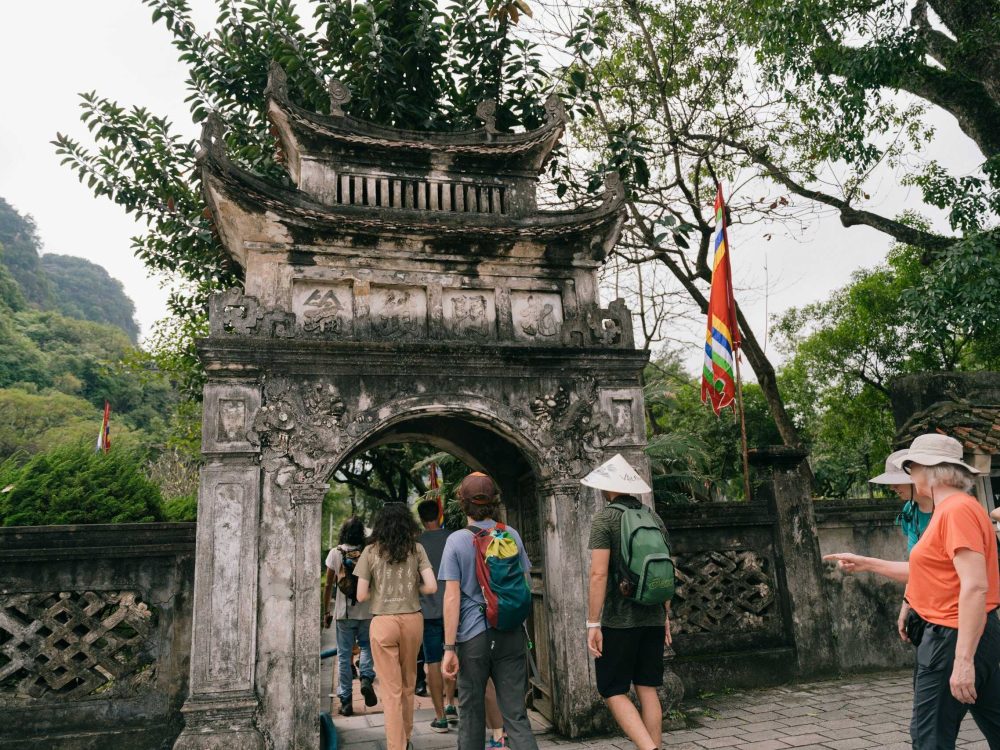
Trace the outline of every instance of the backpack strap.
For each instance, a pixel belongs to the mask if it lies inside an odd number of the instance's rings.
[[[611,503],[608,507],[618,510],[624,514],[624,513],[630,509],[626,506],[619,503]]]

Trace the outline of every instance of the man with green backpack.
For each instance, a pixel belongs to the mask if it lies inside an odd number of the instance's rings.
[[[596,514],[592,522],[589,545],[591,557],[587,627],[589,652],[594,656],[598,691],[624,732],[639,750],[654,750],[660,747],[662,732],[662,710],[656,689],[663,684],[664,645],[671,643],[669,608],[674,589],[674,570],[666,529],[658,515],[635,497],[652,491],[637,471],[619,454],[595,469],[581,481],[582,485],[600,490],[609,504]],[[627,695],[634,684],[642,712],[637,710]]]

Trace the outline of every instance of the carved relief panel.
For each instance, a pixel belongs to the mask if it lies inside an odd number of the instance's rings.
[[[601,389],[600,400],[600,408],[610,419],[613,429],[614,437],[608,445],[633,445],[643,442],[645,437],[645,425],[642,394],[640,389]]]
[[[249,384],[211,384],[205,389],[204,400],[204,416],[202,428],[203,450],[207,452],[246,452],[257,451],[247,435],[251,431],[253,417],[261,402],[260,387]]]
[[[445,289],[442,295],[444,329],[449,338],[456,338],[477,341],[491,340],[496,338],[497,320],[496,304],[493,290]]]
[[[515,340],[559,344],[563,318],[561,294],[552,292],[523,291],[511,291],[511,307]]]
[[[258,511],[260,487],[260,471],[258,467],[209,467],[202,470],[199,504],[198,546],[200,552],[197,561],[194,636],[197,652],[208,657],[193,663],[193,687],[203,692],[252,688],[254,671]]]
[[[422,338],[427,336],[427,294],[424,288],[412,287],[378,286],[371,285],[370,304],[371,330],[374,337],[392,340]]]
[[[353,290],[350,282],[325,282],[309,280],[296,280],[293,286],[292,299],[292,307],[299,325],[304,332],[338,338],[351,336],[353,332],[354,308]]]

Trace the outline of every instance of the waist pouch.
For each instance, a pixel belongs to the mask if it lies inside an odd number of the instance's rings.
[[[919,646],[924,634],[925,629],[928,623],[914,610],[910,608],[905,624],[905,631],[909,640],[914,647]]]

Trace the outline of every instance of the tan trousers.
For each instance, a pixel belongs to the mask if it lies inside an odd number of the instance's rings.
[[[423,618],[420,612],[399,615],[377,615],[372,618],[370,629],[370,641],[379,687],[379,697],[383,704],[384,710],[387,750],[405,750],[413,728],[414,696],[416,677],[417,660],[423,634]]]

